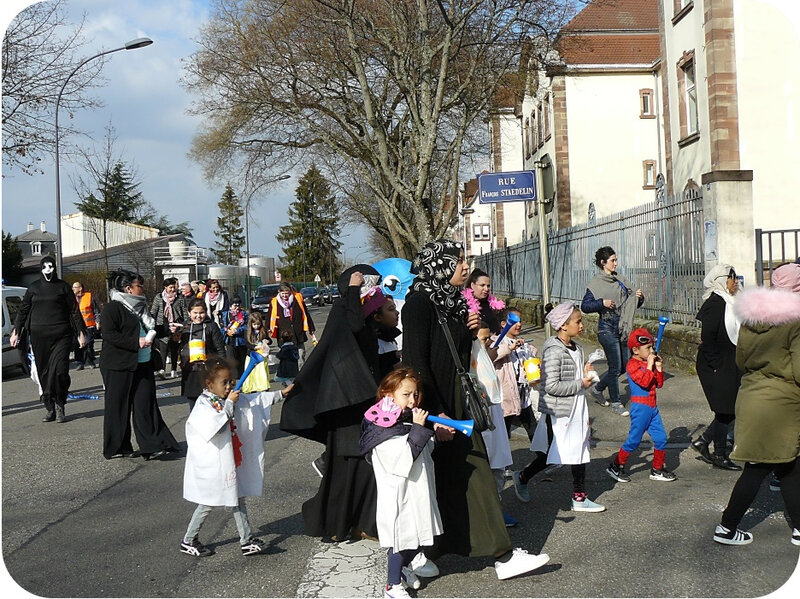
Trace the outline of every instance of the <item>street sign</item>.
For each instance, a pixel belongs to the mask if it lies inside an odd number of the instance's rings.
[[[518,201],[536,201],[536,184],[534,171],[516,171],[512,172],[485,173],[478,176],[478,195],[480,204]]]
[[[314,279],[314,281],[318,283],[321,282],[321,278],[320,275],[317,274]]]

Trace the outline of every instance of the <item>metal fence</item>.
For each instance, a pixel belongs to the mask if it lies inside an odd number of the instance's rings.
[[[655,201],[609,216],[548,234],[551,298],[552,303],[568,300],[580,303],[589,281],[599,271],[594,263],[594,254],[599,247],[610,246],[615,249],[619,262],[619,272],[645,293],[646,302],[638,314],[651,320],[666,314],[674,322],[696,325],[695,316],[702,302],[704,270],[704,242],[702,198],[699,190],[691,190],[672,198],[665,195],[662,185]],[[492,288],[496,293],[528,299],[540,299],[542,295],[541,266],[538,237],[476,257],[476,266],[486,271],[492,277]]]
[[[773,270],[782,265],[800,260],[800,229],[780,230],[769,230],[755,229],[756,253],[756,273],[758,285],[763,285],[765,280],[771,281]]]

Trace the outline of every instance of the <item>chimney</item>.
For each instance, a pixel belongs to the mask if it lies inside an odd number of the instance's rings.
[[[27,225],[27,230],[28,232],[33,230],[34,228],[34,226],[32,222],[29,222]]]
[[[42,233],[46,232],[46,225],[44,220],[42,220],[40,224],[40,228]]]

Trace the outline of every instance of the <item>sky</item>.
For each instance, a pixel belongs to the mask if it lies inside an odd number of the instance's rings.
[[[75,113],[75,127],[92,137],[81,142],[90,148],[101,146],[109,120],[116,131],[116,148],[125,163],[135,168],[143,197],[172,222],[188,221],[197,244],[204,247],[213,247],[219,201],[224,190],[224,182],[209,183],[204,179],[201,167],[186,156],[201,119],[187,114],[194,97],[179,84],[185,61],[196,49],[194,42],[201,26],[209,18],[209,2],[205,0],[68,0],[69,17],[77,23],[85,12],[85,36],[88,43],[82,50],[85,56],[119,47],[137,37],[149,37],[155,42],[148,47],[110,54],[102,71],[108,85],[93,92],[103,103],[102,107]],[[55,177],[53,159],[43,162],[44,174],[31,176],[3,166],[2,193],[2,230],[16,235],[25,231],[28,221],[37,226],[44,219],[48,231],[55,232]],[[292,178],[278,183],[264,196],[254,197],[250,211],[250,253],[276,257],[283,251],[275,238],[280,226],[288,224],[287,208],[295,198],[295,188],[303,172],[288,171]],[[373,260],[366,240],[366,230],[350,227],[341,233],[345,263]],[[76,197],[70,179],[81,171],[65,160],[62,153],[60,168],[62,214],[74,213]],[[3,31],[18,12],[31,3],[27,0],[5,0],[0,8],[0,21]],[[68,116],[62,110],[59,116],[62,125]]]

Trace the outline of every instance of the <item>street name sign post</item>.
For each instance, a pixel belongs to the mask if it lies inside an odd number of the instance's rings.
[[[536,201],[537,197],[536,175],[534,171],[515,171],[509,172],[485,173],[478,176],[478,190],[479,204],[519,201]]]

